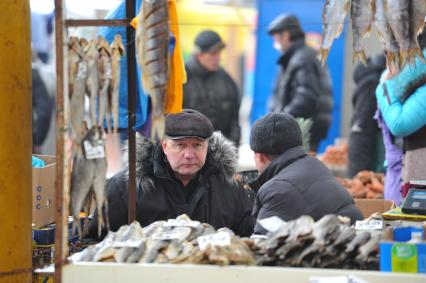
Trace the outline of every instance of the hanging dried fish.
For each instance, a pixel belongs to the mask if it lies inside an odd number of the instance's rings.
[[[102,127],[106,116],[108,133],[112,132],[111,131],[110,116],[108,110],[107,112],[108,95],[110,88],[112,76],[111,55],[111,50],[108,42],[102,36],[98,36],[98,45],[99,57],[98,62],[100,85],[98,101],[98,125]]]
[[[142,72],[142,83],[144,91],[150,96],[151,100],[152,123],[151,132],[151,138],[162,138],[164,134],[164,112],[169,73],[169,64],[170,60],[169,49],[169,29],[168,0],[144,0],[138,16],[138,22],[136,32],[136,43],[137,59]]]
[[[84,122],[84,109],[85,85],[87,74],[87,65],[83,58],[83,53],[78,38],[72,36],[69,41],[69,48],[68,52],[69,56],[68,60],[69,64],[69,75],[70,115],[71,125],[73,130],[75,142],[80,144],[85,134],[86,130]]]
[[[415,25],[417,22],[416,18],[412,20],[414,8],[413,4],[418,1],[408,0],[386,0],[385,5],[386,13],[388,16],[388,22],[400,48],[400,68],[402,69],[407,63],[411,64],[415,64],[415,57],[418,56],[424,59],[424,58],[417,41],[417,32],[421,29],[421,25]],[[424,20],[424,14],[423,16],[423,22]]]
[[[351,9],[352,30],[353,34],[353,46],[354,56],[353,54],[354,63],[358,58],[366,67],[367,63],[365,52],[362,43],[362,39],[369,35],[373,21],[375,12],[375,0],[352,0]]]
[[[399,47],[397,42],[395,38],[389,25],[388,18],[386,14],[385,7],[385,0],[376,0],[375,3],[376,9],[374,21],[375,26],[380,41],[385,54],[388,68],[392,70],[399,68]]]
[[[90,103],[89,105],[91,121],[93,126],[97,126],[98,124],[96,118],[96,109],[97,99],[99,88],[99,78],[98,61],[99,53],[97,48],[97,44],[95,40],[91,40],[84,49],[85,55],[85,60],[87,64],[88,74],[86,84],[87,92],[90,98]]]
[[[110,48],[111,48],[111,58],[112,66],[111,64],[112,72],[111,85],[111,89],[109,101],[110,101],[108,111],[110,111],[112,115],[113,121],[113,129],[114,133],[118,133],[118,122],[119,100],[119,93],[121,72],[120,71],[120,62],[125,50],[124,46],[122,43],[122,39],[120,34],[115,35],[115,36]]]
[[[339,36],[343,30],[345,19],[350,10],[351,4],[351,0],[326,0],[323,10],[322,16],[323,24],[323,41],[319,53],[319,58],[323,65],[324,65],[326,61],[333,42],[335,38]]]

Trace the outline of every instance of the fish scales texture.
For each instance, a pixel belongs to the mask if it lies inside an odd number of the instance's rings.
[[[339,36],[343,30],[345,19],[350,10],[351,0],[326,0],[323,10],[322,14],[323,28],[323,41],[319,53],[319,58],[324,66],[326,61],[333,42],[335,38]]]
[[[386,13],[385,6],[385,0],[376,0],[375,4],[376,8],[374,23],[381,44],[386,56],[387,64],[388,68],[395,69],[399,68],[399,47],[395,37],[391,29],[388,21],[388,17]]]
[[[353,38],[354,61],[358,59],[365,65],[367,65],[365,52],[362,43],[362,39],[369,34],[374,19],[375,7],[375,0],[352,0],[351,9],[351,14]]]
[[[136,46],[138,63],[142,70],[142,83],[144,91],[150,96],[152,108],[152,119],[151,138],[162,138],[164,134],[164,107],[167,90],[170,60],[169,55],[169,29],[168,0],[144,0],[138,18],[138,24],[136,32]]]

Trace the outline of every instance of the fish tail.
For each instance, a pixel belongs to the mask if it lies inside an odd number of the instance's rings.
[[[366,56],[364,50],[359,50],[361,51],[354,51],[353,58],[353,63],[354,63],[358,60],[365,66],[367,66],[367,61]]]
[[[319,51],[318,58],[321,62],[321,63],[324,67],[326,60],[327,62],[327,60],[329,53],[330,50],[328,49],[322,48]]]
[[[399,53],[397,52],[393,52],[389,51],[386,53],[386,57],[388,69],[392,69],[391,70],[395,69],[399,69]]]
[[[159,139],[157,140],[162,140],[164,135],[165,129],[165,119],[163,115],[161,114],[159,115],[153,116],[152,120],[151,133],[151,138],[152,140]]]
[[[400,69],[404,69],[403,68],[406,64],[408,62],[409,56],[409,52],[407,51],[400,51],[400,60],[399,65]]]

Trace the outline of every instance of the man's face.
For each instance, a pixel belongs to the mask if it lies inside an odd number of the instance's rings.
[[[282,52],[286,52],[291,46],[290,33],[287,31],[283,31],[280,33],[276,33],[272,35],[274,47],[276,46],[278,47],[279,45],[279,49],[278,51]]]
[[[270,158],[268,158],[265,154],[259,153],[254,153],[254,157],[256,169],[258,170],[258,171],[260,175],[271,162]]]
[[[217,50],[219,51],[201,53],[197,54],[197,58],[200,64],[209,71],[215,71],[219,70],[220,67],[221,55],[222,50]]]
[[[181,179],[182,178],[188,179],[194,177],[200,169],[204,166],[206,159],[208,147],[208,141],[190,137],[189,138],[185,138],[174,140],[167,138],[162,142],[162,147],[165,154],[169,163],[177,178]]]

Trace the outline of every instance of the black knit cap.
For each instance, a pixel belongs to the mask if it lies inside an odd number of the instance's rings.
[[[178,113],[171,113],[166,116],[165,121],[165,135],[173,139],[178,139],[188,137],[196,137],[202,139],[207,139],[212,135],[213,131],[213,126],[210,120],[206,116],[199,112],[195,110],[189,109],[183,109],[183,111]]]
[[[303,143],[301,130],[296,120],[290,115],[282,113],[269,113],[256,121],[251,130],[250,139],[250,147],[254,152],[275,155],[280,154],[296,146],[301,146]]]
[[[214,52],[218,51],[222,49],[226,46],[219,35],[215,32],[211,30],[205,30],[198,34],[195,40],[195,45],[199,50],[199,51],[204,53],[209,52]]]
[[[295,15],[289,14],[280,14],[270,23],[268,29],[268,33],[271,35],[285,31],[289,31],[292,40],[304,36],[304,33],[301,27],[300,23],[298,19]]]

